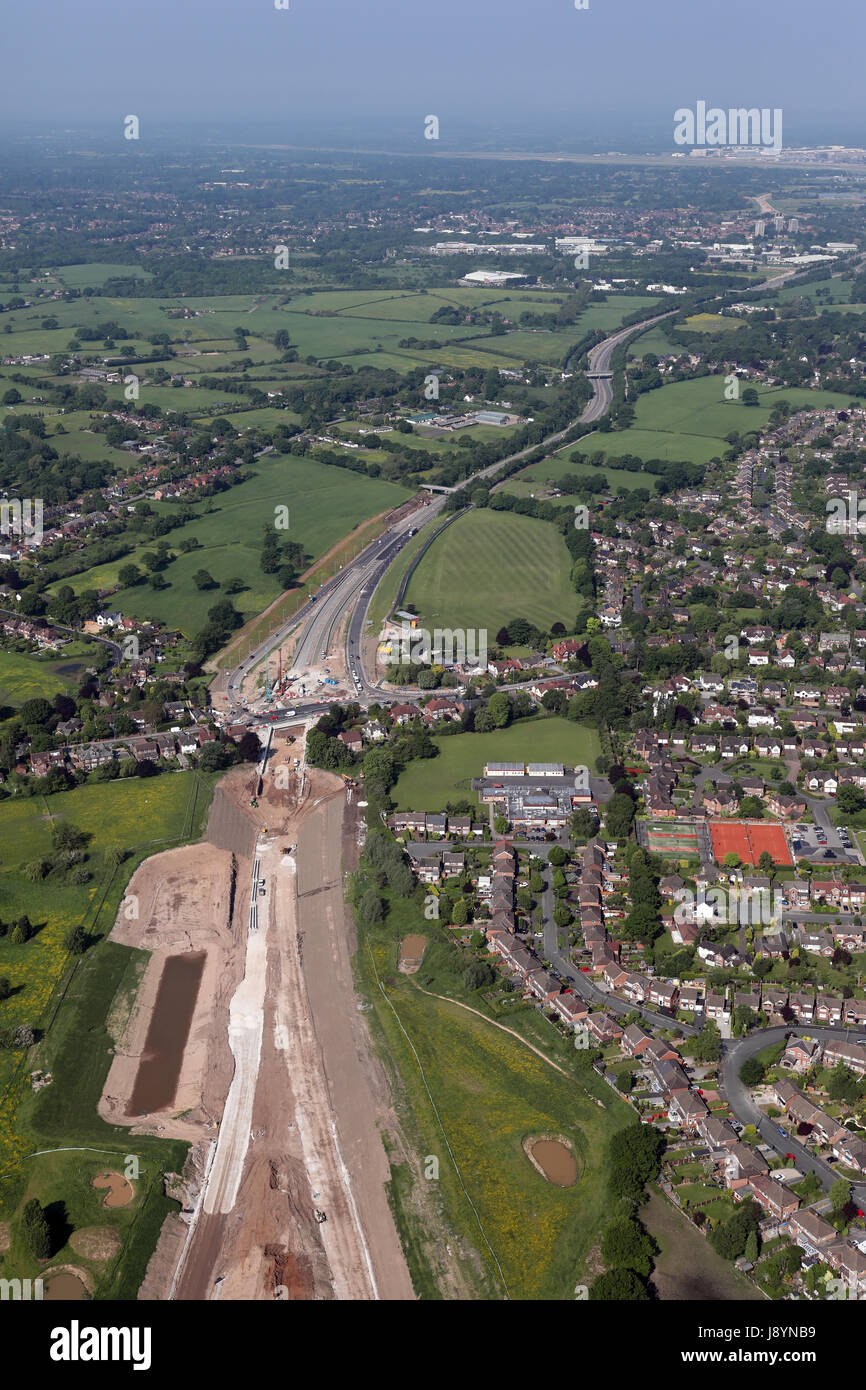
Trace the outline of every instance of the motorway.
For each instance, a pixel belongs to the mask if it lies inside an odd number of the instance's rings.
[[[269,709],[267,717],[279,725],[294,718],[310,717],[327,709],[328,702],[305,692],[303,677],[326,659],[334,633],[347,614],[351,614],[346,637],[348,698],[364,703],[389,701],[391,694],[366,678],[361,657],[363,631],[371,599],[384,574],[415,531],[435,518],[445,505],[445,494],[434,496],[420,508],[401,518],[366,548],[281,627],[262,642],[227,678],[226,695],[230,713],[241,714],[241,688],[244,677],[265,659],[266,655],[300,627],[302,631],[289,670],[301,684],[302,703],[292,702],[293,716],[285,709]],[[508,465],[528,456],[540,447],[549,451],[562,442],[575,423],[594,423],[605,415],[613,399],[613,381],[609,371],[613,353],[630,337],[679,312],[675,308],[619,329],[589,350],[587,375],[594,393],[577,420],[550,436],[473,474],[466,484],[489,477]],[[751,288],[762,289],[773,283],[780,284],[797,272],[792,271]],[[406,688],[403,698],[410,698],[414,692]]]
[[[445,494],[432,497],[422,507],[399,520],[331,580],[282,627],[264,641],[227,677],[227,697],[230,708],[237,713],[243,679],[266,655],[300,627],[302,631],[289,670],[299,677],[326,660],[333,634],[347,613],[351,613],[346,642],[349,697],[368,703],[389,698],[382,688],[366,679],[361,659],[361,643],[367,611],[378,584],[412,534],[435,518],[445,505]],[[608,411],[613,396],[613,383],[608,374],[613,353],[628,338],[677,311],[670,311],[621,329],[590,350],[588,376],[594,392],[578,420],[538,444],[534,444],[473,474],[470,483],[491,476],[507,465],[528,456],[541,446],[548,449],[561,443],[574,423],[593,423]],[[309,699],[302,704],[292,704],[296,717],[315,714],[327,706],[325,701]],[[268,712],[278,724],[289,717],[285,708]]]

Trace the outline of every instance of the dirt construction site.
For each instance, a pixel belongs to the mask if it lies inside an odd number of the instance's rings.
[[[204,842],[151,857],[135,872],[120,908],[111,939],[150,951],[133,1000],[117,1003],[109,1023],[116,1050],[99,1109],[105,1118],[137,1132],[179,1137],[192,1143],[185,1169],[166,1189],[181,1202],[182,1214],[167,1218],[138,1297],[146,1299],[413,1299],[415,1295],[386,1194],[390,1170],[381,1134],[399,1132],[386,1080],[372,1049],[351,973],[355,929],[344,900],[343,874],[356,865],[360,833],[352,789],[331,774],[293,764],[302,747],[302,728],[276,737],[256,804],[258,769],[234,768],[218,785]]]

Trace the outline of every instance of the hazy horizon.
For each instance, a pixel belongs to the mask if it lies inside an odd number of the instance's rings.
[[[589,10],[575,11],[574,0],[475,0],[470,8],[451,0],[428,7],[418,0],[379,0],[374,9],[346,0],[289,0],[290,10],[276,10],[273,0],[152,0],[145,11],[104,0],[82,0],[72,11],[53,0],[37,8],[16,7],[4,17],[4,74],[0,114],[7,136],[36,131],[82,130],[111,140],[127,114],[139,116],[143,134],[166,141],[252,137],[276,144],[315,146],[317,142],[399,149],[431,148],[423,134],[424,118],[434,113],[441,123],[437,148],[663,149],[672,147],[673,111],[705,99],[710,105],[783,108],[786,143],[866,143],[866,126],[858,94],[866,15],[831,0],[817,12],[806,0],[768,0],[758,11],[746,0],[729,0],[722,14],[702,12],[689,0],[589,0]]]

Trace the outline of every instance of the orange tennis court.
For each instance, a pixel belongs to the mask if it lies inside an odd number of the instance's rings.
[[[743,863],[756,865],[762,852],[768,852],[777,865],[789,865],[793,863],[782,825],[755,822],[725,821],[713,821],[709,826],[714,857],[718,864],[722,862],[726,854],[733,852],[738,855]]]

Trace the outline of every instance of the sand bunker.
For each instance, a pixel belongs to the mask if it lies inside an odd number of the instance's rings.
[[[523,1141],[523,1149],[530,1161],[536,1169],[548,1182],[561,1187],[570,1187],[576,1182],[579,1175],[579,1168],[571,1143],[562,1136],[531,1136]]]
[[[132,1183],[121,1174],[114,1171],[108,1171],[93,1178],[91,1186],[98,1189],[108,1188],[108,1192],[103,1201],[103,1206],[107,1208],[113,1208],[125,1206],[131,1202],[134,1196],[134,1189]]]

